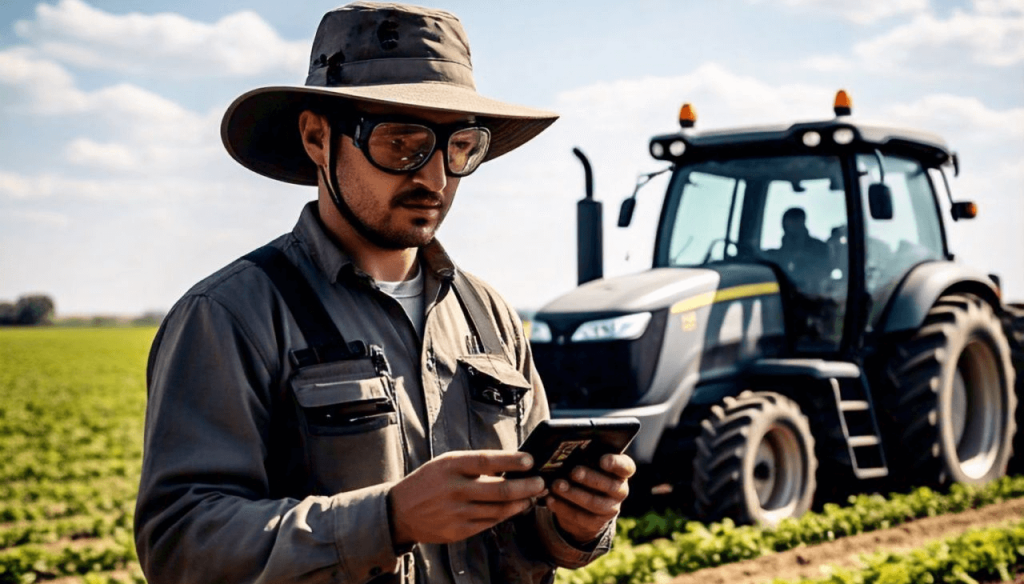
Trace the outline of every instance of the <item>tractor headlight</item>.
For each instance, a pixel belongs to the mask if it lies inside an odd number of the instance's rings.
[[[651,318],[651,313],[645,312],[617,317],[586,322],[580,325],[572,335],[571,340],[575,342],[582,342],[616,340],[630,340],[638,338],[644,333]]]
[[[534,320],[525,323],[528,329],[528,337],[531,343],[547,343],[552,341],[552,335],[549,325],[543,321]]]

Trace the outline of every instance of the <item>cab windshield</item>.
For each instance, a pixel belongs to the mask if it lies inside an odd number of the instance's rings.
[[[847,205],[841,163],[839,157],[802,155],[738,159],[692,163],[677,169],[670,187],[659,235],[655,265],[666,267],[716,267],[725,264],[771,264],[790,290],[804,299],[838,311],[845,303],[848,287]],[[818,335],[830,347],[839,341],[840,323],[833,323]]]
[[[781,263],[788,252],[804,251],[828,253],[819,244],[826,245],[830,240],[845,243],[847,219],[844,186],[839,158],[826,156],[785,156],[701,162],[678,169],[669,190],[666,213],[661,235],[657,265],[662,266],[701,266],[714,262],[747,261],[754,257]]]

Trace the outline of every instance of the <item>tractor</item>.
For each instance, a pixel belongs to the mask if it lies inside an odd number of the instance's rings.
[[[688,103],[680,111],[680,131],[651,138],[648,152],[671,172],[656,233],[652,268],[637,274],[601,278],[600,209],[592,198],[589,161],[577,150],[587,173],[588,198],[580,202],[580,286],[542,307],[529,322],[530,343],[555,417],[635,416],[643,425],[628,452],[640,466],[628,501],[635,510],[665,495],[694,518],[774,525],[803,513],[819,502],[870,489],[986,483],[1007,473],[1018,421],[1015,363],[1024,363],[1024,308],[1003,303],[998,278],[953,261],[942,216],[958,221],[975,217],[977,205],[952,199],[947,173],[959,174],[958,158],[938,135],[855,120],[847,92],[838,92],[831,120],[698,132],[694,110]],[[622,203],[618,227],[630,225],[637,192]]]

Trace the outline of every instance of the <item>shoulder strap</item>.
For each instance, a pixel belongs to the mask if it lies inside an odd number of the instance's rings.
[[[365,344],[360,341],[346,343],[343,336],[334,323],[323,304],[301,272],[278,248],[268,244],[248,254],[243,258],[252,262],[266,273],[285,301],[308,345],[307,349],[292,352],[292,358],[297,366],[320,363],[330,360],[367,354]]]
[[[461,270],[457,270],[452,285],[456,295],[465,309],[471,324],[481,342],[486,353],[494,355],[504,355],[501,342],[487,310],[485,302],[476,288],[466,279]]]

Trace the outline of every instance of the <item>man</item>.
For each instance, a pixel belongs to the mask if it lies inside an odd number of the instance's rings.
[[[783,269],[804,289],[818,292],[826,281],[830,267],[830,253],[828,244],[811,236],[806,226],[806,212],[802,208],[792,207],[783,214],[782,225],[784,233],[781,246],[778,251]]]
[[[226,113],[221,132],[227,149],[243,166],[278,180],[318,186],[318,199],[305,207],[294,230],[197,284],[170,312],[155,340],[149,363],[145,455],[136,515],[136,544],[149,582],[550,582],[554,566],[579,567],[607,550],[634,465],[627,455],[605,456],[598,469],[580,468],[548,491],[540,478],[504,479],[502,473],[530,469],[529,457],[514,450],[549,411],[518,316],[489,286],[457,269],[434,237],[462,179],[482,163],[524,144],[556,119],[556,115],[479,97],[473,86],[467,39],[457,18],[445,12],[408,6],[356,3],[325,14],[315,37],[306,87],[261,88],[240,97]]]

